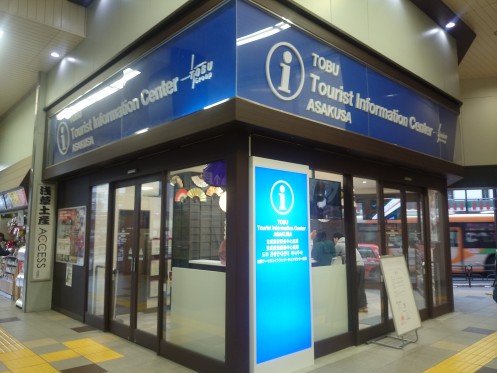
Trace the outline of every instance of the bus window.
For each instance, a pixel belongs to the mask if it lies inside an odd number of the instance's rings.
[[[453,247],[459,247],[458,232],[453,230],[451,230],[450,233],[450,246]]]

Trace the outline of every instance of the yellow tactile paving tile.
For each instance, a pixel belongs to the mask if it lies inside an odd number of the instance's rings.
[[[470,373],[478,370],[497,357],[497,332],[490,335],[460,351],[451,357],[425,371],[425,373],[444,373],[448,372],[455,373]]]
[[[41,358],[48,362],[52,362],[70,359],[75,358],[80,356],[79,354],[72,350],[64,350],[62,351],[58,351],[49,353],[41,354],[40,355]]]
[[[47,362],[40,357],[38,356],[31,356],[33,357],[11,360],[9,360],[2,363],[10,370],[13,371],[17,369],[31,367],[38,365],[42,365],[46,363]]]
[[[70,348],[77,353],[94,362],[99,362],[116,359],[124,356],[119,354],[99,343],[89,338],[84,338],[86,339],[82,339],[65,342],[63,343],[66,347]]]
[[[23,349],[21,350],[0,354],[0,361],[2,362],[14,360],[25,359],[37,356],[35,353],[28,349]]]
[[[102,351],[97,353],[86,355],[83,356],[94,363],[98,363],[102,362],[116,359],[120,358],[124,356],[109,349],[106,351]]]
[[[57,372],[59,371],[50,365],[50,364],[47,363],[39,365],[25,368],[16,369],[9,371],[12,373],[50,373]]]
[[[5,372],[16,373],[43,373],[58,372],[48,363],[52,362],[72,359],[82,356],[95,363],[111,360],[123,357],[122,355],[89,338],[85,338],[64,342],[63,345],[69,349],[57,351],[38,355],[0,329],[0,360],[9,370]],[[60,343],[55,340],[48,338],[27,342],[32,348],[48,345]]]

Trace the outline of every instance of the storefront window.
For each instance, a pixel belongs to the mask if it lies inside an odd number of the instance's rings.
[[[428,190],[429,208],[429,217],[431,252],[432,270],[433,306],[439,306],[448,303],[447,288],[448,285],[446,280],[447,276],[446,269],[447,265],[444,253],[445,242],[444,229],[445,219],[442,219],[443,213],[443,205],[442,200],[443,196],[440,192],[433,190]]]
[[[360,257],[358,255],[358,288],[359,328],[363,329],[382,323],[382,295],[380,257],[381,254],[380,249],[381,238],[378,214],[378,209],[379,203],[377,195],[377,184],[375,180],[354,177],[353,181],[354,193],[354,199],[356,214],[356,231],[357,247]],[[362,291],[361,283],[364,283],[364,294]],[[361,273],[361,263],[363,274]]]
[[[168,185],[166,232],[167,243],[166,264],[168,273],[164,286],[165,292],[164,311],[165,323],[164,337],[167,341],[185,348],[219,360],[224,360],[225,352],[225,322],[226,286],[225,267],[230,264],[226,260],[226,169],[224,160],[194,167],[170,172]]]
[[[313,316],[314,326],[314,340],[317,341],[348,332],[347,281],[345,259],[345,253],[343,249],[344,233],[343,204],[342,196],[343,182],[343,175],[315,171],[311,171],[309,184],[310,200],[310,228],[312,241],[311,243]],[[341,239],[339,244],[337,244],[339,236]]]
[[[104,296],[106,272],[106,254],[107,232],[108,212],[109,184],[92,187],[92,194],[90,228],[88,286],[88,313],[97,316],[103,317],[105,300]]]
[[[407,260],[409,275],[414,292],[418,310],[426,308],[425,289],[425,244],[424,223],[423,218],[424,214],[423,210],[422,197],[421,193],[406,191],[406,198],[408,250]]]

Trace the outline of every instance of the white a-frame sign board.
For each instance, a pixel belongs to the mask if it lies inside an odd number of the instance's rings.
[[[396,332],[402,338],[398,338],[404,343],[400,346],[387,345],[390,347],[400,348],[407,343],[415,341],[410,341],[404,338],[405,334],[416,331],[416,340],[417,342],[417,329],[421,327],[421,321],[418,310],[416,306],[415,300],[411,283],[409,279],[406,262],[404,256],[383,256],[379,259],[387,293],[392,312],[394,324]]]

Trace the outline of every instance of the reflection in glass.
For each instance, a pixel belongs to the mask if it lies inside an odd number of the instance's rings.
[[[406,198],[408,250],[407,256],[408,270],[415,297],[416,302],[418,309],[423,309],[426,307],[424,278],[425,272],[424,266],[425,262],[424,246],[423,211],[422,197],[420,193],[407,191]]]
[[[158,292],[159,284],[158,280],[159,270],[159,263],[161,204],[161,182],[155,181],[141,185],[140,212],[139,216],[140,220],[139,225],[138,254],[137,258],[138,262],[137,295],[137,329],[139,329],[155,335],[157,331],[157,320]]]
[[[443,196],[440,192],[433,190],[428,190],[429,212],[429,221],[430,233],[432,271],[433,293],[433,306],[440,306],[448,303],[447,287],[446,256],[444,255],[445,239],[443,233],[445,229],[443,215],[443,199],[442,201]]]
[[[114,235],[113,258],[113,269],[112,300],[111,310],[113,320],[124,325],[130,326],[131,320],[131,311],[130,304],[132,284],[133,260],[134,224],[134,212],[135,190],[134,186],[119,188],[115,189],[115,211],[114,209],[115,222],[114,227],[116,227]]]
[[[225,266],[229,266],[229,257],[224,250],[229,249],[229,242],[225,242],[226,234],[226,206],[224,197],[226,193],[226,168],[224,161],[210,163],[207,167],[201,166],[169,172],[166,208],[166,262],[167,274],[164,286],[165,292],[163,334],[166,341],[198,353],[223,361],[225,357],[225,325],[226,285]]]
[[[343,180],[342,175],[316,171],[312,171],[309,178],[310,190],[310,221],[311,243],[313,320],[314,332],[314,340],[317,341],[345,333],[349,330],[348,319],[348,312],[347,281],[346,268],[341,257],[336,256],[333,239],[335,233],[343,234],[344,226],[341,201]]]
[[[107,228],[108,210],[109,184],[92,187],[92,194],[90,228],[89,255],[88,284],[88,313],[97,316],[103,317],[104,313],[105,293],[106,261]]]
[[[378,219],[378,208],[377,185],[375,180],[357,178],[353,178],[354,192],[354,198],[356,210],[356,230],[357,248],[363,264],[364,270],[365,286],[367,302],[367,309],[359,309],[359,328],[362,329],[383,323],[382,314],[382,294],[380,260],[380,227]]]

